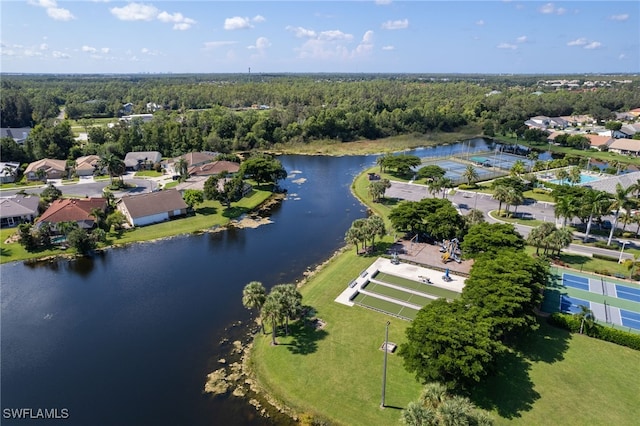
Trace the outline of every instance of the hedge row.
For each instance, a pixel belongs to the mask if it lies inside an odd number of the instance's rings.
[[[609,261],[613,261],[617,263],[618,261],[618,257],[611,256],[597,253],[593,253],[592,257],[595,259],[599,259]]]
[[[585,325],[583,332],[590,337],[621,345],[636,350],[640,350],[640,335],[621,330],[606,326],[596,324],[589,328]],[[552,325],[568,330],[574,333],[579,332],[581,321],[575,315],[560,313],[554,313],[549,317],[548,322]]]

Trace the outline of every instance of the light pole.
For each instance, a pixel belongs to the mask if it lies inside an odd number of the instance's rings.
[[[621,241],[623,244],[621,249],[619,258],[618,263],[622,263],[622,259],[624,250],[626,244],[630,243],[630,241]]]
[[[387,321],[386,323],[385,340],[383,348],[384,352],[383,376],[382,379],[382,389],[380,409],[385,407],[385,401],[386,379],[387,362],[388,346],[388,333],[390,322],[391,321]]]

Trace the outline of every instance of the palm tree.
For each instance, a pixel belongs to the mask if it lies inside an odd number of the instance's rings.
[[[453,187],[454,185],[453,180],[449,178],[443,177],[439,179],[438,179],[442,188],[443,194],[442,199],[446,198],[447,191],[448,189]]]
[[[633,215],[628,211],[624,211],[620,216],[620,221],[623,225],[622,232],[624,234],[626,230],[627,225],[633,222]]]
[[[568,227],[564,227],[559,229],[554,229],[553,233],[549,236],[549,243],[553,249],[557,250],[557,256],[559,256],[562,249],[568,247],[571,243],[573,239],[573,233]]]
[[[97,228],[101,229],[104,227],[106,215],[105,211],[99,208],[92,208],[90,214],[90,216],[94,217],[96,219],[95,221]]]
[[[585,233],[584,242],[588,241],[589,236],[594,217],[600,217],[606,209],[610,206],[611,200],[610,195],[603,191],[589,189],[581,201],[587,208],[589,213],[586,231]]]
[[[244,287],[242,297],[242,304],[248,309],[255,309],[259,312],[261,310],[266,298],[266,290],[262,283],[258,281],[252,281]],[[264,326],[264,322],[261,323],[263,335],[265,331]]]
[[[556,171],[555,174],[556,179],[560,181],[560,185],[563,185],[565,178],[566,180],[569,176],[569,175],[566,169],[563,168]]]
[[[273,346],[277,345],[276,336],[277,331],[276,326],[277,322],[281,316],[282,309],[277,293],[270,292],[261,308],[261,314],[262,322],[271,321],[272,327],[272,344]]]
[[[498,214],[500,214],[501,210],[502,203],[507,201],[509,192],[509,187],[504,185],[496,185],[494,188],[494,193],[492,197],[497,200],[499,201],[499,205]]]
[[[571,195],[567,195],[557,199],[557,201],[554,207],[554,213],[556,218],[563,218],[563,227],[565,227],[569,218],[573,219],[577,211],[576,206],[575,198]]]
[[[518,177],[525,173],[526,171],[526,166],[523,160],[517,160],[513,165],[510,170],[510,175],[514,177]]]
[[[507,201],[507,205],[515,206],[514,213],[514,217],[517,216],[517,209],[518,205],[522,204],[524,200],[524,196],[521,190],[515,189],[517,188],[510,187],[508,193]],[[508,207],[507,212],[508,214]]]
[[[467,222],[469,226],[471,226],[476,224],[485,222],[485,219],[484,214],[481,210],[477,209],[473,209],[464,217]]]
[[[581,171],[579,167],[575,166],[569,170],[568,174],[568,178],[569,182],[573,185],[577,184],[581,182]]]
[[[475,168],[471,165],[467,165],[467,166],[462,174],[462,177],[467,180],[468,185],[471,186],[471,184],[478,180],[479,176]]]
[[[35,171],[36,178],[41,181],[46,181],[47,179],[47,175],[45,170],[41,168],[40,168]]]
[[[614,217],[614,222],[611,228],[608,240],[606,245],[610,245],[613,237],[614,232],[617,226],[619,214],[621,209],[623,208],[626,210],[631,208],[632,203],[629,197],[630,190],[629,188],[625,188],[619,183],[616,184],[615,192],[612,203],[610,207],[611,210],[615,210]]]
[[[532,246],[536,247],[536,255],[540,254],[539,253],[539,249],[544,246],[545,247],[544,254],[548,253],[546,245],[548,242],[548,236],[552,233],[555,228],[553,224],[549,222],[545,222],[539,226],[532,229],[527,238],[527,243]]]
[[[381,217],[376,215],[372,215],[367,219],[369,235],[371,236],[371,246],[375,251],[375,236],[382,238],[386,233],[386,229],[384,221]]]
[[[180,157],[174,164],[174,168],[175,170],[178,174],[180,176],[179,181],[182,182],[186,181],[189,176],[188,173],[188,163],[184,157]]]
[[[627,268],[630,272],[629,274],[629,278],[632,279],[636,268],[640,263],[639,261],[640,259],[640,254],[636,253],[634,254],[633,255],[633,259],[626,259],[623,263]]]
[[[292,320],[298,317],[302,308],[302,296],[297,289],[296,284],[280,284],[273,287],[270,293],[275,293],[281,307],[281,316],[285,318],[285,336],[288,335],[288,330],[289,320]]]
[[[595,317],[593,313],[587,306],[583,305],[579,305],[580,312],[576,314],[578,319],[580,320],[580,325],[579,334],[583,334],[584,327],[585,323],[589,329],[594,323]]]
[[[443,185],[442,179],[433,179],[428,182],[427,181],[427,186],[428,190],[431,194],[433,196],[443,190]]]
[[[109,174],[111,183],[113,186],[113,178],[116,177],[122,178],[120,177],[126,172],[126,167],[123,161],[112,153],[109,153],[102,157],[99,162],[99,169],[106,169]]]
[[[350,244],[354,244],[356,249],[356,253],[359,253],[359,249],[358,244],[360,240],[359,230],[351,226],[347,231],[345,235],[345,242],[349,243]]]

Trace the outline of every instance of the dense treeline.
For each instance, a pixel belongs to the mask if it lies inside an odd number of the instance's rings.
[[[49,128],[63,106],[68,118],[83,119],[89,134],[89,143],[82,146],[61,147],[55,154],[57,158],[73,158],[77,155],[109,152],[123,154],[131,150],[157,150],[167,157],[201,149],[223,151],[271,148],[276,143],[298,143],[326,139],[346,142],[361,139],[373,139],[409,133],[423,134],[433,131],[453,131],[469,123],[478,124],[497,130],[515,130],[525,119],[535,115],[591,114],[603,120],[611,118],[613,112],[637,107],[640,103],[640,81],[587,91],[558,91],[538,86],[534,77],[463,76],[377,75],[208,75],[149,76],[2,76],[1,127],[20,127]],[[91,127],[93,118],[122,116],[125,103],[133,104],[132,113],[147,113],[147,103],[159,105],[163,110],[155,113],[152,122],[136,122],[111,128]],[[30,159],[43,158],[42,142],[33,142],[26,146],[25,156]],[[256,105],[266,105],[262,110],[249,109]]]

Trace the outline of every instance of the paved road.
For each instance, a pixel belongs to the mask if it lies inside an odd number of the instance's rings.
[[[64,195],[83,197],[98,197],[102,196],[104,188],[110,184],[109,180],[94,181],[90,178],[73,184],[62,184],[58,181],[54,181],[53,184],[62,191]],[[132,174],[124,175],[124,180],[135,187],[126,191],[126,193],[133,194],[151,192],[159,187],[155,179],[134,178]],[[24,192],[32,194],[40,194],[47,185],[40,185],[42,186],[24,188]],[[7,189],[0,191],[0,196],[9,196],[14,195],[23,189]]]
[[[470,191],[458,190],[455,194],[445,196],[457,206],[462,215],[466,214],[472,209],[477,209],[483,212],[487,221],[493,223],[500,222],[487,214],[491,211],[497,210],[499,203],[489,195]],[[385,192],[385,196],[414,201],[418,201],[426,197],[432,197],[425,185],[391,181],[391,187]],[[550,222],[555,222],[554,209],[554,204],[546,202],[531,202],[517,207],[517,212],[538,220]],[[614,239],[611,250],[572,244],[568,247],[567,251],[588,255],[596,253],[619,258],[622,244],[621,240]],[[515,228],[523,237],[527,237],[532,227],[516,224]],[[638,247],[637,241],[631,240],[623,240],[629,242],[624,248]],[[633,255],[623,252],[622,259],[632,259]],[[574,237],[579,239],[585,235],[575,232]],[[606,237],[593,237],[598,239],[606,241]],[[603,217],[613,222],[613,217]],[[435,196],[442,196],[441,193]]]

